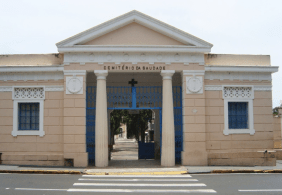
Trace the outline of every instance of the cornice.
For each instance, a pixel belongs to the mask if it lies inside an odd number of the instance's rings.
[[[205,74],[205,79],[212,80],[241,80],[239,81],[247,80],[251,81],[256,80],[261,81],[263,80],[270,81],[272,80],[271,73],[269,72],[210,72],[206,71]]]
[[[148,64],[161,63],[169,64],[174,63],[183,63],[187,65],[190,63],[199,63],[200,65],[204,65],[204,54],[190,53],[167,53],[157,52],[153,53],[141,52],[127,52],[129,53],[121,52],[106,52],[92,53],[65,53],[64,58],[64,64],[76,63],[80,63],[82,66],[86,63],[99,63],[97,64],[112,63],[118,64],[125,63],[130,63],[134,64],[141,63],[150,63]]]
[[[117,46],[113,45],[108,45],[102,46],[104,45],[74,45],[76,46],[66,47],[60,47],[58,48],[58,52],[64,52],[62,53],[69,52],[177,52],[182,53],[186,52],[195,53],[208,53],[212,50],[211,49],[207,47],[187,46],[156,46],[148,45],[144,46],[140,45]]]
[[[0,72],[54,72],[63,71],[64,69],[64,67],[62,66],[0,66]]]
[[[40,72],[42,71],[34,72],[30,71],[26,72],[15,72],[11,71],[11,72],[0,72],[0,81],[26,81],[31,80],[35,81],[42,80],[57,80],[64,79],[64,77],[63,72],[58,72],[60,71],[54,72]],[[1,71],[1,68],[0,70]]]
[[[208,72],[252,72],[267,73],[271,73],[278,72],[279,67],[277,66],[205,66],[205,70]]]

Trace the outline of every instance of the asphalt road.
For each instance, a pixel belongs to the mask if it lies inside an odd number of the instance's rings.
[[[282,174],[216,174],[173,176],[108,176],[62,175],[49,175],[27,174],[0,174],[0,195],[11,194],[32,195],[79,194],[138,194],[142,195],[149,194],[183,194],[187,193],[192,194],[220,194],[224,195],[231,194],[282,194]]]

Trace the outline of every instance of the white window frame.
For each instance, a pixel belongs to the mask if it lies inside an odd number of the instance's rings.
[[[45,135],[43,120],[44,120],[44,105],[45,95],[44,93],[44,98],[38,99],[37,98],[21,99],[14,98],[14,88],[43,88],[45,94],[45,87],[43,86],[13,86],[12,95],[13,101],[13,127],[12,136],[25,135],[37,135],[41,137]],[[19,123],[18,115],[19,103],[39,103],[39,130],[19,130],[18,127],[18,121]]]
[[[247,134],[254,135],[255,133],[254,125],[253,108],[254,90],[254,86],[246,85],[224,85],[222,88],[222,94],[224,101],[224,128],[223,133],[224,135],[235,134]],[[231,102],[247,102],[248,104],[248,129],[229,129],[228,110],[228,103]],[[250,98],[228,98],[224,97],[224,87],[251,87],[252,89],[252,94]]]

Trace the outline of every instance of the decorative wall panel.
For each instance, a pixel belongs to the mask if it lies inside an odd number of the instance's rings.
[[[13,99],[45,99],[45,92],[44,87],[14,87],[13,95]]]

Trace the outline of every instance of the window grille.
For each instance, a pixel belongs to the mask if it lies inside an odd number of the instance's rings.
[[[14,90],[13,98],[16,99],[45,99],[45,94],[44,87],[15,87]]]
[[[246,102],[228,102],[228,119],[229,129],[248,129],[248,103]]]
[[[18,103],[19,107],[18,111],[19,117],[18,116],[19,121],[18,123],[19,125],[18,130],[39,130],[39,103]]]

